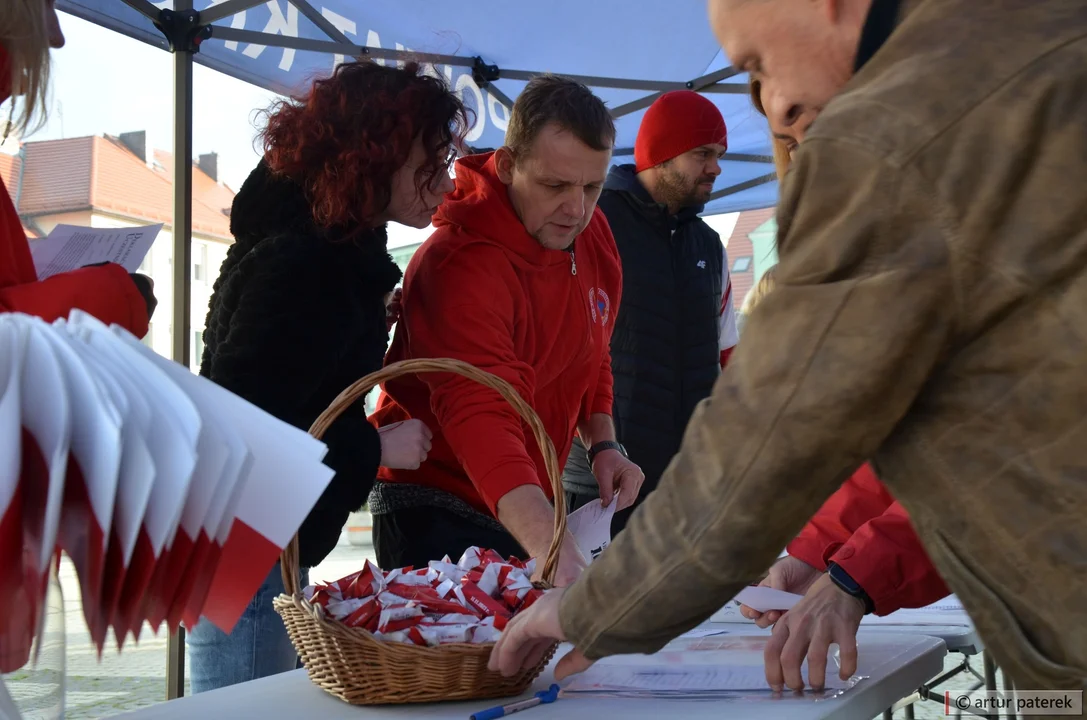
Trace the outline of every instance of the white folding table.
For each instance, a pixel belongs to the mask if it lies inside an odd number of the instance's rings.
[[[900,611],[882,618],[867,618],[861,622],[861,632],[921,634],[940,638],[946,642],[948,652],[970,655],[979,654],[984,650],[984,646],[967,614],[963,611],[940,613],[940,624],[911,622],[911,611]],[[753,621],[742,616],[737,605],[731,602],[712,616],[711,622],[732,625],[740,625],[757,633],[760,631]]]
[[[996,691],[996,666],[984,651],[984,645],[966,612],[961,609],[953,611],[927,612],[923,609],[905,609],[883,617],[868,616],[863,620],[857,637],[862,637],[872,633],[921,635],[935,637],[944,641],[949,653],[960,653],[963,658],[960,664],[947,672],[943,671],[922,683],[914,693],[893,709],[907,707],[907,719],[914,717],[909,703],[924,699],[942,702],[944,697],[935,689],[963,672],[974,675],[987,690]],[[728,628],[730,632],[771,633],[770,629],[761,630],[750,620],[742,616],[737,605],[732,601],[712,616],[711,623]],[[982,655],[983,676],[970,665],[970,656]],[[884,717],[890,717],[892,711],[888,710]]]
[[[522,716],[528,720],[598,720],[602,717],[649,718],[673,717],[680,714],[692,720],[728,717],[733,720],[852,720],[873,718],[941,670],[947,648],[938,638],[898,633],[867,633],[858,640],[861,649],[858,675],[866,677],[840,696],[822,698],[783,696],[744,700],[703,701],[596,698],[561,698],[558,702],[529,709]],[[229,718],[233,720],[269,720],[273,718],[301,718],[379,720],[406,718],[442,718],[465,720],[473,713],[512,700],[401,706],[360,707],[348,705],[322,691],[309,680],[304,669],[164,703],[116,717],[120,720],[177,720],[193,718]],[[553,681],[553,663],[523,697],[547,688]],[[568,648],[563,646],[555,656],[560,657]],[[737,633],[766,638],[760,633]]]

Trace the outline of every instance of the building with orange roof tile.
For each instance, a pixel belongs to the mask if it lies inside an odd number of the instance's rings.
[[[14,144],[9,141],[0,153],[0,173],[31,240],[48,234],[58,224],[108,228],[163,223],[163,228],[139,270],[153,278],[159,304],[144,342],[168,358],[171,353],[173,288],[172,265],[172,155],[148,148],[145,131],[116,136],[93,136]],[[191,323],[193,337],[190,342],[193,369],[198,368],[203,347],[202,334],[214,279],[232,241],[228,217],[235,193],[217,180],[216,155],[201,156],[193,168],[193,245]]]

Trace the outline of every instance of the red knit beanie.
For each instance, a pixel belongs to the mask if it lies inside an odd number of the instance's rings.
[[[725,123],[719,110],[711,100],[695,92],[687,90],[679,90],[666,93],[656,100],[645,113],[636,139],[634,155],[637,173],[653,167],[700,146],[712,144],[719,144],[727,147],[727,133]]]

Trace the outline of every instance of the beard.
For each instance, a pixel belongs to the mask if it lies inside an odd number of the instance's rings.
[[[667,168],[660,173],[658,184],[658,192],[666,199],[667,203],[681,209],[694,206],[702,205],[709,201],[712,189],[703,189],[700,184],[706,182],[713,184],[715,178],[708,176],[691,177]]]

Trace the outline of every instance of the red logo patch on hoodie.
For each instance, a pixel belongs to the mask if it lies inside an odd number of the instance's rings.
[[[594,290],[590,288],[589,298],[593,320],[595,323],[599,314],[601,325],[606,325],[610,315],[610,299],[607,293],[601,287]]]

